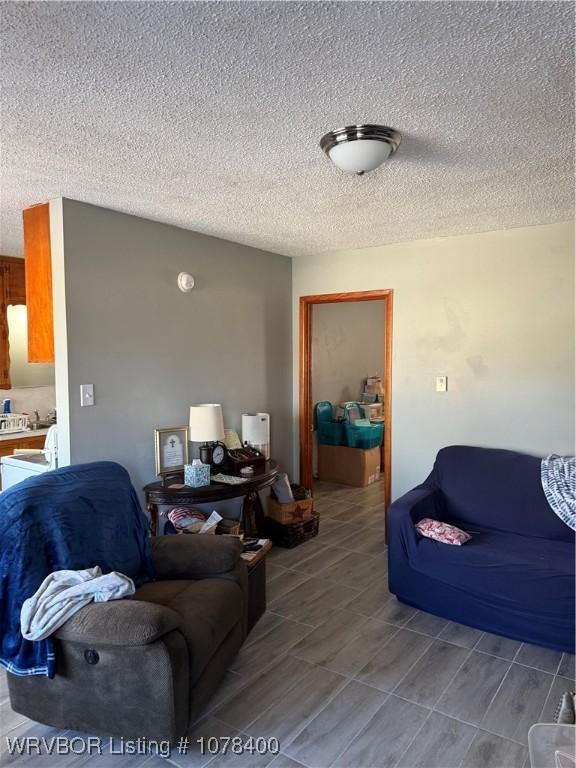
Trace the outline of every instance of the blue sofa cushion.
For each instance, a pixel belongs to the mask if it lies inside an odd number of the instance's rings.
[[[538,537],[557,541],[574,542],[574,534],[566,524],[562,522],[549,506],[541,486],[540,471],[541,459],[509,450],[492,449],[464,446],[450,446],[439,451],[431,474],[426,483],[441,489],[447,522],[458,519],[465,528],[479,526],[512,533],[520,533],[527,537]]]
[[[454,586],[476,596],[484,596],[486,600],[505,609],[520,610],[531,613],[535,621],[564,615],[567,619],[574,614],[574,582],[575,576],[574,547],[569,543],[492,531],[483,531],[473,535],[473,539],[461,547],[447,545],[422,537],[410,553],[409,563],[412,568],[424,575]]]

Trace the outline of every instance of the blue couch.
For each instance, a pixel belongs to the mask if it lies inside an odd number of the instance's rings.
[[[388,514],[389,564],[389,589],[403,602],[434,614],[493,633],[558,650],[574,653],[575,631],[575,557],[574,532],[560,520],[547,503],[540,482],[540,459],[512,451],[451,445],[438,453],[433,470],[425,482],[393,503]],[[419,536],[414,527],[415,523],[426,517],[442,520],[469,531],[474,538],[463,546],[450,546]]]

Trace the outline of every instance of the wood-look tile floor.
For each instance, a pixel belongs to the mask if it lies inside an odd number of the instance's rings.
[[[360,489],[318,483],[315,489],[316,507],[321,516],[319,537],[293,550],[273,549],[268,559],[268,611],[253,631],[192,734],[190,751],[185,757],[173,753],[170,759],[105,755],[86,758],[13,757],[6,753],[6,736],[55,736],[62,732],[35,724],[10,710],[4,672],[0,676],[0,722],[2,730],[0,765],[77,766],[105,768],[109,765],[155,768],[161,764],[190,768],[229,766],[236,768],[519,768],[527,766],[527,731],[534,722],[551,722],[562,691],[574,689],[574,657],[485,633],[406,607],[388,592],[382,484]],[[277,737],[281,755],[235,755],[203,756],[191,745],[197,736]]]

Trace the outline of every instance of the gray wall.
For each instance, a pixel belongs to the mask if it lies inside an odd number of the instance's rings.
[[[364,379],[368,376],[383,375],[385,348],[385,302],[376,300],[314,305],[312,311],[312,392],[313,404],[321,400],[328,400],[335,404],[343,401],[359,399]]]
[[[446,238],[432,239],[293,260],[294,326],[296,332],[298,300],[301,295],[393,288],[392,435],[392,496],[396,497],[426,478],[439,448],[452,444],[504,447],[543,456],[550,452],[574,454],[574,230],[572,221],[554,224]],[[448,375],[448,393],[435,393],[435,375]],[[293,392],[297,414],[297,391]],[[299,352],[294,344],[294,360]]]
[[[291,259],[171,226],[69,200],[63,200],[63,246],[67,339],[71,462],[107,459],[119,461],[128,469],[137,488],[154,479],[153,428],[187,424],[189,405],[204,402],[222,402],[226,425],[240,430],[242,411],[266,411],[271,413],[272,455],[291,470]],[[83,383],[95,384],[95,407],[79,408],[79,386]],[[197,285],[190,295],[179,292],[176,282],[179,271],[192,272]]]

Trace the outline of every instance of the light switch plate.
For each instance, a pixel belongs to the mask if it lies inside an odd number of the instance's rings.
[[[443,392],[443,393],[447,391],[447,376],[436,376],[436,391],[439,392]]]
[[[81,407],[93,406],[95,402],[94,395],[94,384],[85,384],[80,386],[80,403]]]

